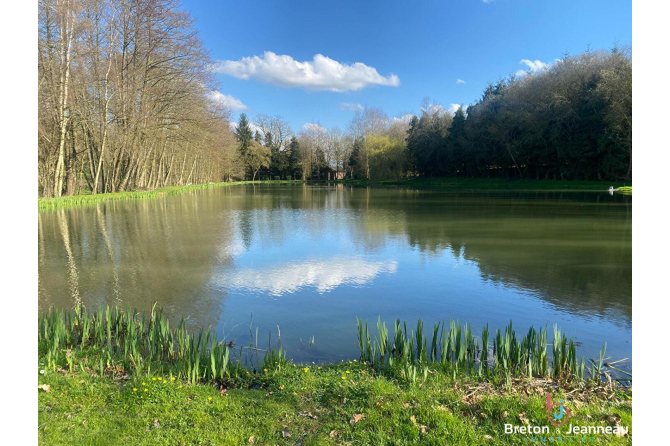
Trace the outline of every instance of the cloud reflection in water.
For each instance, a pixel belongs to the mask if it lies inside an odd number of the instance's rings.
[[[341,258],[324,259],[278,264],[259,269],[243,269],[221,278],[220,283],[233,288],[241,288],[260,293],[265,293],[276,296],[295,292],[306,287],[315,287],[319,293],[324,293],[342,285],[365,285],[381,273],[396,274],[398,262],[394,260],[373,262],[355,258],[351,259],[340,257]]]

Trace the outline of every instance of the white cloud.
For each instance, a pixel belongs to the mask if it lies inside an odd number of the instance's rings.
[[[246,105],[242,103],[242,101],[230,95],[226,95],[217,90],[213,90],[208,93],[208,97],[211,101],[215,103],[223,106],[230,110],[236,111],[241,110],[245,110],[249,108]]]
[[[253,78],[265,83],[286,87],[299,87],[309,90],[324,90],[338,92],[357,90],[373,85],[392,86],[397,87],[400,83],[399,77],[392,73],[386,77],[379,74],[376,69],[359,62],[351,64],[343,64],[320,54],[315,55],[312,61],[299,62],[287,55],[278,55],[267,50],[262,56],[245,57],[238,61],[220,61],[214,64],[213,71],[220,74],[228,75],[245,80]]]
[[[482,0],[483,3],[488,4],[493,2],[495,0]]]
[[[533,60],[524,59],[520,61],[521,64],[525,64],[528,68],[525,70],[519,70],[514,73],[518,77],[522,77],[528,74],[533,74],[541,72],[545,70],[550,67],[551,63],[545,63],[539,60],[531,61]]]
[[[421,111],[427,113],[431,115],[441,115],[447,112],[447,111],[442,105],[436,104],[430,104],[426,107],[422,107]]]
[[[453,115],[452,116],[457,112],[460,107],[461,109],[461,104],[458,104],[452,103],[447,110],[449,114]]]
[[[322,293],[328,292],[341,285],[362,286],[371,281],[381,273],[396,274],[398,265],[397,261],[371,262],[359,259],[341,258],[330,258],[326,260],[276,264],[268,267],[257,269],[250,268],[237,271],[229,276],[220,278],[221,284],[228,287],[241,288],[261,293],[267,293],[274,296],[280,296],[288,293],[292,293],[304,288],[315,288],[317,292]]]
[[[364,109],[364,108],[361,104],[357,103],[340,103],[340,109],[344,111],[360,111]]]
[[[459,84],[464,84],[467,82],[463,80],[459,78],[460,79],[457,79],[456,83]]]
[[[405,124],[409,124],[414,116],[413,114],[405,114],[399,117],[393,117],[391,120],[391,124],[396,124],[400,123]]]
[[[307,132],[311,132],[324,134],[327,133],[327,129],[317,123],[307,123],[302,126],[303,131]]]
[[[251,122],[249,122],[249,125],[252,131],[253,136],[257,132],[261,133],[261,135],[263,135],[263,131],[262,129]],[[238,123],[236,122],[229,122],[230,130],[233,131],[238,127]]]

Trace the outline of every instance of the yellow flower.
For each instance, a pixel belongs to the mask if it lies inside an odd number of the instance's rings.
[[[283,385],[281,385],[280,388],[280,390],[284,390],[285,386]]]
[[[320,366],[319,365],[318,370],[321,370],[323,368]]]
[[[342,380],[346,380],[346,376],[342,376],[341,378]]]
[[[361,371],[362,374],[366,374],[366,371]]]
[[[137,392],[137,388],[133,388],[134,393],[136,390]]]
[[[141,384],[144,386],[146,386],[146,383],[144,382]]]
[[[147,392],[149,390],[145,388],[144,391],[145,392]]]
[[[176,379],[177,378],[173,377],[172,376],[171,381],[175,381]]]
[[[152,377],[152,381],[155,381],[157,379],[154,377]]]
[[[208,397],[208,401],[212,401],[212,397]]]
[[[293,364],[293,367],[296,367],[296,364]]]
[[[179,389],[180,389],[184,386],[181,385],[179,385]]]
[[[350,371],[347,370],[345,373],[350,374]]]
[[[304,369],[303,367],[303,371],[306,373],[309,372],[309,368],[305,367]]]
[[[162,381],[162,377],[160,377],[156,378],[160,381]]]
[[[353,362],[357,362],[356,358],[355,360],[354,358]]]
[[[264,372],[268,372],[268,369],[264,369]]]

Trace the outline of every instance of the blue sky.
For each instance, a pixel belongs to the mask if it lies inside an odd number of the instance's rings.
[[[317,122],[326,127],[346,128],[358,105],[380,107],[391,116],[419,113],[424,96],[448,109],[451,104],[469,104],[478,99],[487,83],[521,70],[534,67],[553,62],[564,54],[577,54],[589,49],[609,49],[616,43],[623,46],[632,44],[632,6],[630,1],[519,0],[365,1],[257,1],[208,1],[184,0],[182,4],[196,19],[195,25],[217,66],[220,93],[234,110],[233,119],[242,111],[252,117],[260,113],[283,116],[297,133],[305,123]]]

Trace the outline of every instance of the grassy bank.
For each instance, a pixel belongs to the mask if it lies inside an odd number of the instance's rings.
[[[375,181],[363,180],[342,180],[337,183],[360,186],[374,185],[379,186],[397,186],[419,188],[433,188],[451,190],[533,190],[560,191],[564,190],[583,191],[607,191],[610,186],[617,188],[626,188],[628,192],[633,192],[630,183],[603,181],[570,181],[548,180],[519,180],[499,178],[444,178],[440,177],[430,178],[421,177],[408,179]]]
[[[294,180],[292,181],[244,181],[213,183],[183,186],[176,186],[143,191],[132,191],[112,193],[106,193],[93,195],[89,194],[59,197],[60,198],[38,198],[38,211],[64,208],[89,204],[93,204],[118,200],[128,200],[152,198],[168,195],[173,195],[197,190],[246,184],[263,184],[302,183],[304,181]]]
[[[627,436],[593,434],[593,444],[630,444],[632,433],[631,389],[612,382],[604,370],[603,357],[592,362],[586,377],[574,354],[574,344],[555,329],[553,345],[546,342],[547,330],[532,330],[518,339],[511,327],[495,333],[489,350],[488,335],[475,339],[469,326],[455,323],[434,327],[426,338],[420,321],[412,331],[397,322],[395,336],[389,337],[385,324],[377,323],[377,337],[371,337],[366,323],[359,322],[360,357],[336,364],[295,364],[284,356],[280,347],[269,348],[255,364],[245,365],[237,359],[246,347],[220,342],[209,330],[190,333],[181,322],[174,330],[158,309],[148,314],[106,309],[91,314],[79,309],[74,313],[53,310],[39,318],[39,435],[42,444],[249,444],[504,444],[526,444],[530,436],[505,434],[505,424],[551,426],[551,435],[557,435],[547,418],[546,395],[565,400],[571,411],[571,424],[629,427]],[[551,356],[547,355],[547,345],[552,345]]]

